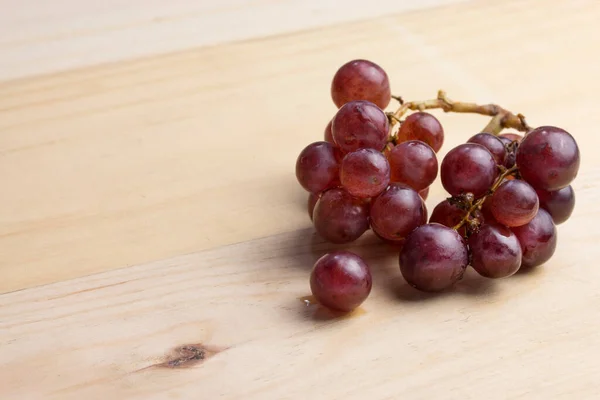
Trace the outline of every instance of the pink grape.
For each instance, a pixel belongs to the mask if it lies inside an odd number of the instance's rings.
[[[334,76],[331,87],[331,94],[334,102],[338,108],[349,102],[359,100],[366,100],[372,102],[380,108],[385,109],[388,105],[391,99],[391,93],[389,79],[386,73],[379,65],[367,60],[353,60],[340,67]]]
[[[429,113],[425,112],[417,112],[408,116],[401,125],[398,131],[398,142],[402,142],[412,140],[419,140],[427,144],[437,153],[441,148],[444,142],[444,132],[442,126],[436,117]]]
[[[446,190],[453,196],[457,196],[465,193],[472,193],[477,199],[485,194],[490,188],[494,182],[498,174],[498,170],[494,159],[491,153],[484,147],[478,144],[470,143],[466,143],[458,146],[448,152],[441,164],[441,176],[442,184]]]
[[[390,179],[390,166],[387,160],[383,154],[373,149],[369,149],[365,148],[349,153],[343,158],[340,169],[340,175],[341,185],[352,195],[357,197],[366,198],[377,196],[388,186]]]
[[[368,229],[369,225],[368,216],[369,218],[368,205],[365,201],[352,196],[348,192],[341,188],[333,188],[323,193],[315,206],[313,213],[313,224],[318,234],[326,240],[332,243],[348,243],[357,239]]]
[[[555,224],[557,225],[562,223],[569,219],[575,207],[575,194],[573,189],[570,185],[566,187],[555,191],[536,190],[539,198],[540,207],[546,210],[551,216]]]
[[[525,136],[519,145],[516,156],[516,163],[522,178],[535,188],[550,191],[558,190],[569,185],[576,177],[579,169],[580,159],[580,154],[578,146],[574,138],[566,131],[560,128],[549,126],[542,126],[531,131]]]
[[[469,237],[468,242],[472,257],[471,261],[471,265],[480,275],[490,278],[501,278],[510,276],[517,272],[521,265],[522,255],[522,251],[518,240],[515,234],[508,228],[498,224],[483,224],[478,231]]]
[[[404,183],[418,191],[423,190],[431,185],[436,179],[438,172],[438,164],[435,152],[430,146],[423,142],[415,140],[411,140],[396,145],[390,152],[388,157],[390,165],[391,175],[391,181],[394,182]]]
[[[378,151],[382,151],[388,141],[389,131],[389,122],[387,117],[383,111],[374,104],[367,101],[352,101],[347,103],[338,111],[333,120],[332,128],[333,138],[335,142],[344,153],[355,151],[361,148],[372,148]]]
[[[319,193],[329,188],[339,185],[339,160],[340,156],[336,154],[338,150],[330,143],[322,141],[309,144],[300,154],[296,163],[296,177],[301,186],[308,191],[314,193]]]
[[[557,230],[549,213],[543,209],[539,209],[535,217],[527,224],[520,226],[511,228],[517,237],[521,246],[523,254],[522,257],[522,268],[530,268],[538,266],[549,260],[555,252],[557,241]]]
[[[466,244],[462,237],[454,230],[438,223],[430,223],[417,228],[407,237],[399,257],[400,269],[403,276],[410,285],[422,291],[434,292],[441,291],[450,287],[462,277],[468,262],[468,253]]]
[[[328,308],[345,312],[350,312],[363,303],[370,294],[372,287],[372,278],[370,270],[365,261],[356,254],[346,251],[338,251],[326,254],[317,260],[312,270],[310,278],[310,286],[313,295],[319,303]]]
[[[539,206],[539,202],[538,197],[534,189],[527,183],[521,180],[508,180],[500,185],[491,197],[491,211],[496,221],[509,227],[520,226],[525,224],[531,221],[537,213]]]
[[[491,134],[487,133],[479,133],[470,138],[467,142],[479,144],[483,146],[491,153],[495,160],[496,164],[500,165],[504,165],[507,152],[504,144],[501,139]]]
[[[370,211],[371,217],[371,227],[376,233],[386,239],[396,241],[405,237],[413,230],[424,223],[426,219],[424,202],[415,190],[405,185],[396,183],[391,183],[389,188],[373,200]]]

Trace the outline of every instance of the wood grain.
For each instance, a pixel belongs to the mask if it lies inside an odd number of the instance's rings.
[[[600,256],[599,179],[598,103],[600,60],[599,1],[478,1],[308,30],[303,32],[201,48],[0,83],[0,277],[0,398],[5,399],[214,399],[594,399],[600,391],[599,337],[600,271],[594,265]],[[553,260],[531,273],[492,283],[469,274],[453,293],[429,298],[407,287],[398,273],[397,255],[367,235],[350,248],[364,256],[375,271],[374,291],[361,310],[346,319],[331,315],[315,305],[307,306],[299,299],[309,294],[308,274],[314,260],[332,247],[314,236],[305,209],[306,195],[294,180],[295,157],[307,143],[318,140],[335,110],[328,93],[331,76],[341,63],[358,56],[375,60],[389,72],[394,92],[410,99],[430,98],[443,87],[453,99],[481,102],[493,101],[527,116],[531,125],[556,124],[572,132],[583,152],[580,173],[574,184],[578,200],[573,217],[559,228],[559,245]],[[483,117],[438,114],[447,133],[442,155],[488,123]],[[445,196],[438,181],[432,188],[429,209]]]
[[[0,81],[124,60],[205,46],[299,31],[350,21],[362,20],[412,10],[457,3],[462,0],[421,0],[417,2],[401,0],[378,0],[377,5],[361,0],[346,0],[342,6],[335,0],[304,0],[300,2],[292,0],[220,0],[216,2],[209,0],[107,0],[97,3],[83,2],[76,0],[56,0],[52,2],[0,0],[0,53],[2,57],[0,64]]]

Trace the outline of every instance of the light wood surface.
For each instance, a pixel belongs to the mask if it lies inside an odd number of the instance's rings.
[[[1,399],[217,399],[596,399],[600,392],[600,335],[600,270],[594,264],[600,256],[598,212],[600,165],[597,134],[600,57],[599,1],[477,1],[407,12],[396,11],[368,19],[331,25],[345,19],[330,17],[328,25],[293,33],[273,27],[269,37],[167,53],[159,46],[152,56],[122,61],[128,54],[115,52],[112,59],[52,64],[47,72],[65,67],[88,66],[36,77],[37,69],[10,75],[18,63],[4,69],[0,89],[0,278],[0,389]],[[470,273],[453,293],[429,298],[406,287],[398,271],[397,255],[367,235],[350,248],[367,258],[375,273],[372,296],[351,317],[337,318],[301,300],[309,294],[308,274],[315,259],[331,248],[313,234],[305,209],[306,196],[293,177],[295,157],[305,145],[320,138],[335,109],[329,97],[329,82],[338,65],[357,57],[373,59],[389,72],[394,92],[412,100],[430,98],[441,88],[460,101],[495,102],[526,115],[532,125],[553,124],[571,131],[583,152],[580,173],[574,184],[578,200],[573,218],[559,227],[559,246],[551,262],[533,272],[497,282],[483,281]],[[487,124],[483,117],[439,114],[448,138],[440,156]],[[36,50],[24,43],[8,60],[27,60]],[[445,195],[437,181],[427,202],[430,210]]]

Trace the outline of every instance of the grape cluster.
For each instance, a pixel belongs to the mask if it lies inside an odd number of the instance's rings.
[[[579,172],[580,154],[576,141],[567,131],[553,126],[530,128],[522,117],[506,112],[503,119],[496,118],[499,107],[486,108],[468,103],[453,103],[440,96],[437,101],[403,104],[397,113],[384,113],[392,98],[388,76],[382,68],[368,60],[354,60],[342,66],[332,79],[331,94],[338,111],[325,128],[324,140],[309,144],[300,154],[295,165],[298,182],[309,192],[308,211],[318,234],[331,243],[349,243],[359,238],[369,229],[382,240],[399,248],[400,273],[411,286],[423,291],[442,291],[459,281],[468,265],[487,279],[508,277],[521,269],[541,265],[553,255],[557,240],[556,225],[566,221],[574,209],[575,197],[571,184]],[[371,276],[367,264],[355,254],[346,251],[327,254],[316,262],[311,275],[311,288],[316,299],[330,308],[349,311],[364,301],[371,291]],[[486,130],[473,136],[466,142],[450,150],[438,165],[437,154],[444,142],[444,130],[437,118],[422,109],[435,108],[452,111],[454,106],[459,112],[473,112],[494,116]],[[430,186],[439,175],[443,186],[450,196],[433,208],[429,222],[425,202]],[[526,135],[499,132],[508,124],[492,125],[499,121],[508,120]],[[403,120],[399,117],[409,109],[415,111]]]

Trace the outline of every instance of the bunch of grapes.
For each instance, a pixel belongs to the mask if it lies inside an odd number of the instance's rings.
[[[544,126],[532,129],[521,115],[515,115],[495,105],[480,106],[470,103],[456,103],[448,100],[442,91],[435,100],[405,103],[399,97],[400,107],[396,112],[384,112],[392,98],[388,76],[382,68],[368,60],[354,60],[342,66],[334,76],[331,88],[333,101],[339,109],[325,129],[324,140],[309,144],[299,155],[295,166],[298,182],[309,192],[308,211],[318,234],[331,243],[349,243],[359,238],[369,229],[382,240],[399,248],[400,273],[411,286],[424,291],[440,291],[451,287],[459,280],[469,265],[483,277],[502,278],[515,274],[520,268],[532,268],[548,261],[556,249],[557,235],[556,226],[568,219],[574,209],[575,197],[571,184],[579,171],[580,155],[576,141],[567,131],[553,126]],[[335,252],[318,259],[311,274],[311,289],[317,300],[331,308],[349,311],[363,302],[371,291],[371,274],[365,261],[351,252]],[[439,107],[445,111],[472,112],[492,116],[492,120],[484,130],[448,152],[440,164],[436,155],[444,143],[444,130],[437,118],[422,110]],[[443,187],[451,195],[433,209],[429,221],[425,202],[430,186],[438,176],[438,168]],[[525,132],[524,136],[514,133],[499,134],[507,126]],[[402,120],[402,116],[410,110],[415,111]]]

